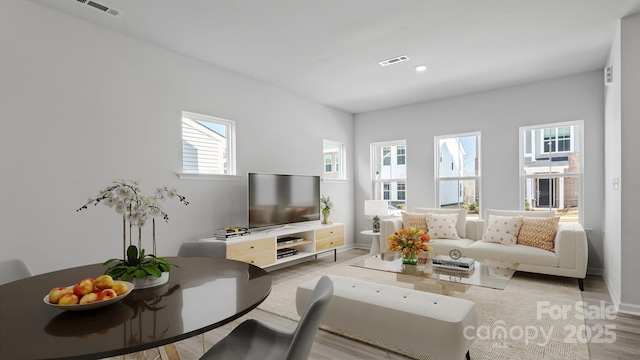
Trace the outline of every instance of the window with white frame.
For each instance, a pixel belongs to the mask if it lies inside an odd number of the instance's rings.
[[[372,199],[377,200],[389,200],[390,205],[400,208],[406,208],[407,193],[407,152],[405,140],[394,141],[371,144],[372,180]]]
[[[235,161],[235,122],[228,120],[205,115],[198,114],[187,112],[182,112],[182,133],[183,173],[194,174],[202,174],[235,175],[236,168]]]
[[[345,154],[344,145],[339,142],[328,140],[323,140],[323,147],[324,171],[323,179],[346,179],[346,175],[344,169],[344,158]]]
[[[439,136],[435,137],[435,160],[436,166],[435,171],[436,199],[439,208],[465,208],[471,217],[479,216],[481,200],[480,185],[481,176],[480,167],[480,132]]]
[[[520,128],[520,190],[522,201],[521,208],[532,211],[554,210],[563,222],[581,222],[583,165],[584,161],[582,152],[583,126],[583,121],[568,122],[524,127]]]

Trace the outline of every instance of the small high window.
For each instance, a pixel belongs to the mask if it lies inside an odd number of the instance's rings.
[[[235,175],[236,168],[235,159],[235,122],[229,120],[187,112],[183,112],[182,115],[183,172],[191,174],[210,174]]]
[[[324,171],[323,179],[346,179],[346,175],[344,170],[344,166],[340,166],[344,161],[344,144],[335,141],[324,140],[323,145],[323,157],[324,161],[323,165]]]

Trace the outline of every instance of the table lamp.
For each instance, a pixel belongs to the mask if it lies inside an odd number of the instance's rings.
[[[379,215],[388,215],[388,201],[384,200],[366,200],[364,205],[364,209],[365,215],[369,216],[373,216],[373,233],[380,233],[380,220]]]

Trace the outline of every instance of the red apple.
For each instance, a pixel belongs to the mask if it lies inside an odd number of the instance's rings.
[[[115,298],[119,295],[112,289],[103,289],[98,296],[98,301],[101,301]]]
[[[74,284],[73,291],[76,296],[81,297],[94,291],[95,286],[94,283],[94,279],[90,278],[86,278],[78,282],[75,286]]]
[[[91,292],[81,297],[80,301],[79,299],[79,304],[86,304],[98,301],[99,294],[94,292]]]
[[[78,304],[79,300],[79,297],[73,293],[67,293],[60,298],[58,302],[59,305],[71,305]]]
[[[62,296],[69,293],[73,293],[73,289],[72,288],[62,287],[56,287],[51,290],[49,294],[49,302],[55,304],[57,304]]]
[[[106,275],[101,275],[96,278],[95,281],[95,286],[100,289],[110,289],[114,282],[112,277],[109,275],[104,274]]]
[[[127,284],[119,282],[115,282],[112,286],[111,289],[115,291],[117,295],[121,295],[127,292],[128,290]]]

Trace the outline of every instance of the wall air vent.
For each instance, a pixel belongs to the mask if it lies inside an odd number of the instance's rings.
[[[605,85],[610,85],[613,81],[613,79],[612,66],[609,66],[604,69],[604,81]]]
[[[392,58],[381,61],[378,63],[382,66],[386,66],[402,62],[410,59],[409,58],[407,55],[401,55]]]
[[[113,16],[117,16],[119,15],[119,11],[115,9],[109,7],[91,0],[75,0],[78,2],[94,8],[108,14]]]

